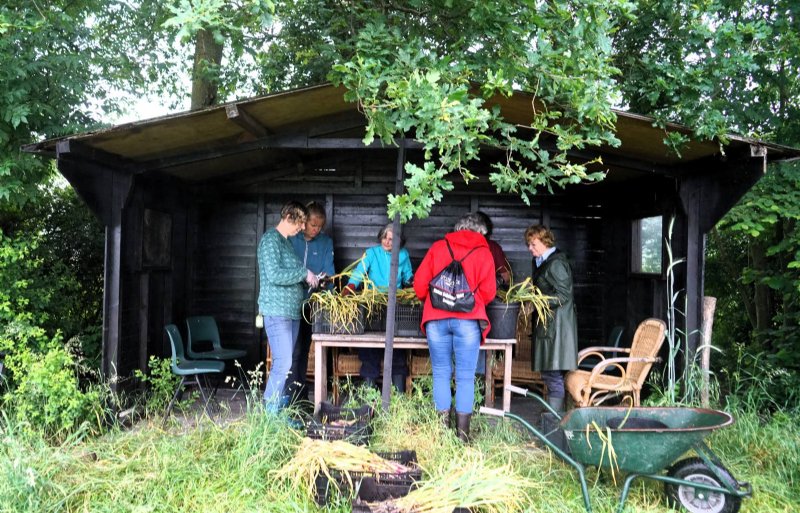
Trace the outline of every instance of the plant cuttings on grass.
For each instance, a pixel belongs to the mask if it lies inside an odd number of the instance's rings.
[[[349,472],[401,474],[411,470],[406,466],[399,463],[385,459],[363,447],[354,445],[344,441],[326,441],[303,438],[294,456],[280,469],[275,474],[278,479],[290,480],[307,490],[310,497],[313,497],[315,480],[319,474],[325,475],[336,487],[336,480],[331,475],[331,470],[336,470],[345,475],[349,479]],[[351,489],[353,484],[350,482]]]
[[[369,505],[373,513],[451,513],[456,508],[478,508],[485,513],[496,513],[512,511],[524,511],[527,497],[525,491],[534,485],[529,478],[519,475],[509,462],[501,462],[487,458],[483,453],[467,447],[461,455],[427,479],[421,482],[419,487],[403,497]]]

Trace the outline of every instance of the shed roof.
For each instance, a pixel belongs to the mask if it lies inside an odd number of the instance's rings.
[[[116,161],[138,171],[159,170],[192,183],[220,177],[240,170],[279,164],[294,151],[318,151],[347,146],[363,136],[365,121],[355,104],[344,100],[344,88],[326,84],[282,92],[193,111],[123,124],[100,130],[51,139],[25,146],[23,151],[53,156],[62,148],[78,148],[90,157]],[[622,143],[618,148],[604,147],[599,150],[603,155],[619,158],[619,162],[635,162],[640,170],[669,168],[722,154],[716,141],[691,141],[678,157],[663,144],[664,130],[653,126],[653,118],[617,110],[616,134]],[[495,99],[506,120],[522,127],[529,126],[534,102],[533,95],[518,91],[512,97]],[[738,136],[730,136],[726,151],[746,151],[754,146],[766,148],[769,161],[800,158],[800,150]],[[668,129],[690,134],[686,127],[671,124]],[[605,157],[605,165],[615,167]]]

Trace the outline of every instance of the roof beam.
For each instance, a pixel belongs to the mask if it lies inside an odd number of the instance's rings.
[[[276,149],[291,150],[346,149],[361,150],[392,149],[392,147],[385,145],[379,140],[365,146],[361,138],[312,138],[304,135],[272,135],[234,145],[230,145],[197,152],[193,152],[166,158],[153,159],[140,164],[138,168],[139,173],[165,169],[252,151]],[[414,142],[407,142],[408,147],[422,148],[422,144]]]
[[[133,162],[118,155],[96,148],[83,144],[82,142],[70,139],[66,139],[57,142],[56,147],[56,157],[59,159],[71,159],[95,162],[109,168],[114,168],[123,171],[132,172],[135,166]]]
[[[230,104],[225,106],[227,118],[241,127],[246,131],[257,138],[262,138],[271,135],[273,133],[243,109],[236,104]]]

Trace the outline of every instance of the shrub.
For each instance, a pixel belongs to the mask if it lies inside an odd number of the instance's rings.
[[[51,340],[43,351],[32,349],[25,339],[17,339],[11,348],[6,330],[4,334],[5,348],[10,351],[6,357],[6,362],[13,385],[4,396],[4,404],[17,421],[54,439],[61,439],[84,423],[90,424],[94,431],[99,431],[104,424],[103,403],[106,396],[101,386],[91,385],[83,389],[80,385],[78,377],[78,363],[75,358],[62,343],[59,336]],[[24,330],[15,333],[25,334]]]

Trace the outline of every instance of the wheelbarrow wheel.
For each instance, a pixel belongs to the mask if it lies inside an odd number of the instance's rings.
[[[741,503],[741,498],[731,495],[698,489],[688,485],[675,485],[667,483],[664,487],[670,507],[677,508],[681,507],[691,513],[738,513]],[[688,458],[675,463],[668,471],[668,475],[674,478],[705,485],[725,488],[725,485],[700,458]],[[720,473],[728,485],[735,485],[736,481],[733,477],[724,467],[720,467]]]

